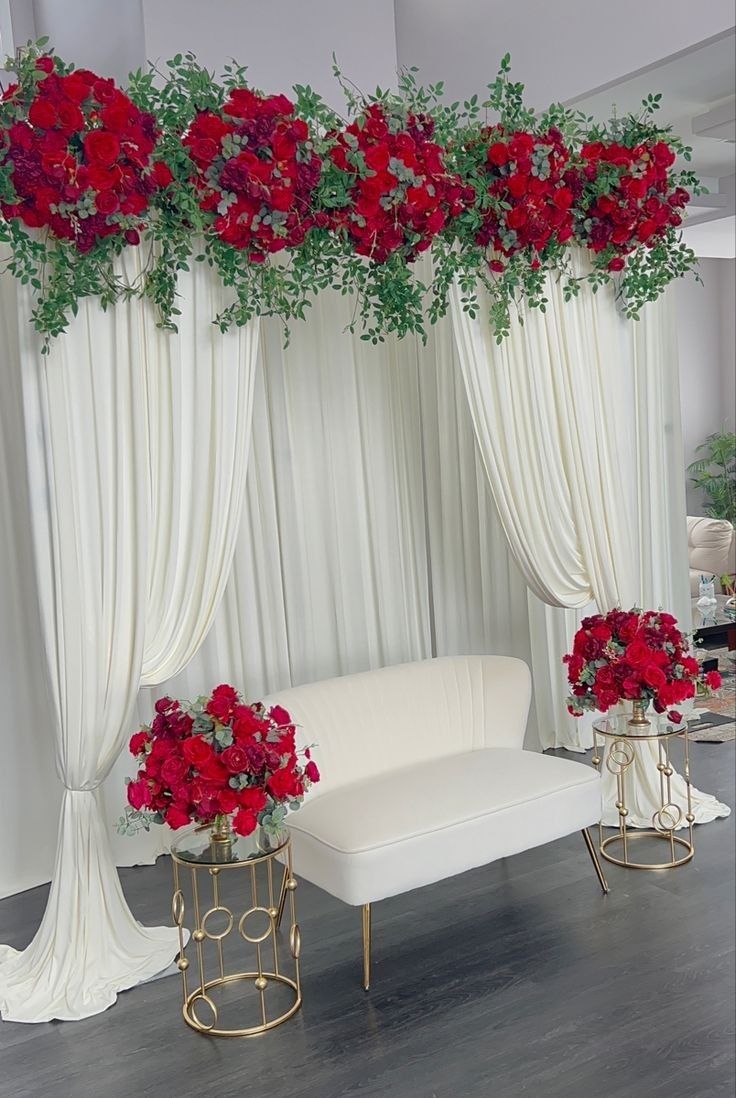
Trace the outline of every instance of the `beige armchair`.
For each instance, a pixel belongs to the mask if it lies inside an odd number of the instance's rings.
[[[720,577],[725,574],[733,575],[736,571],[736,533],[733,526],[729,521],[705,517],[687,517],[688,540],[688,549],[691,592],[695,598],[698,594],[700,575],[716,576],[716,592],[721,590]]]

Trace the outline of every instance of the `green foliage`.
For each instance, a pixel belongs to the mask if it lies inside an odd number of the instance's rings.
[[[688,468],[693,484],[705,493],[710,502],[705,513],[713,518],[726,519],[736,526],[736,434],[723,430],[712,434],[696,448],[696,453],[704,452],[704,456],[691,463]]]

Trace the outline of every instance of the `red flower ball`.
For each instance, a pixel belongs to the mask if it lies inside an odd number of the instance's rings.
[[[321,161],[315,152],[307,124],[294,114],[294,105],[284,96],[263,96],[245,87],[232,90],[220,113],[199,112],[183,140],[193,164],[192,177],[199,193],[201,208],[210,214],[212,229],[221,240],[240,250],[246,250],[252,263],[264,262],[271,253],[299,246],[315,223],[313,208],[314,193],[320,177]]]
[[[383,104],[371,104],[362,116],[340,133],[332,135],[335,142],[330,151],[331,168],[341,179],[337,191],[348,193],[345,204],[332,210],[331,223],[334,230],[346,234],[359,254],[381,264],[397,251],[409,262],[426,250],[448,221],[466,208],[468,196],[459,178],[445,167],[443,149],[433,141],[434,123],[430,117],[409,113],[405,118],[391,113]]]
[[[127,244],[138,244],[151,194],[172,181],[168,166],[154,160],[158,132],[152,116],[140,111],[112,80],[102,80],[90,71],[81,69],[59,76],[52,57],[39,57],[35,66],[43,75],[31,92],[18,88],[3,100],[13,104],[13,119],[0,134],[0,161],[9,164],[16,200],[0,204],[0,210],[7,219],[19,219],[32,228],[47,228],[57,238],[72,241],[80,252],[88,252],[103,238],[116,235]]]

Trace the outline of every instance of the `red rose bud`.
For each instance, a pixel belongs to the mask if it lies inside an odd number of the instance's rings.
[[[138,231],[134,229],[127,229],[124,234],[124,238],[127,243],[134,246],[140,244],[140,235]]]

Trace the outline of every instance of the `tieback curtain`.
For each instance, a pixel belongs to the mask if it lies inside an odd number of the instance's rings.
[[[229,574],[242,505],[258,338],[256,325],[224,335],[209,323],[217,285],[207,268],[196,266],[183,290],[184,330],[173,339],[155,331],[146,303],[132,302],[103,313],[95,302],[85,302],[66,336],[44,357],[27,321],[30,301],[7,274],[0,281],[5,315],[13,329],[12,368],[20,370],[25,408],[27,460],[36,579],[52,707],[57,767],[63,790],[53,881],[41,926],[25,951],[0,946],[0,1012],[5,1020],[32,1022],[86,1017],[107,1008],[121,991],[164,970],[179,950],[176,928],[140,926],[126,904],[111,854],[109,821],[98,789],[129,735],[131,715],[141,681],[157,682],[181,670],[205,638]]]

